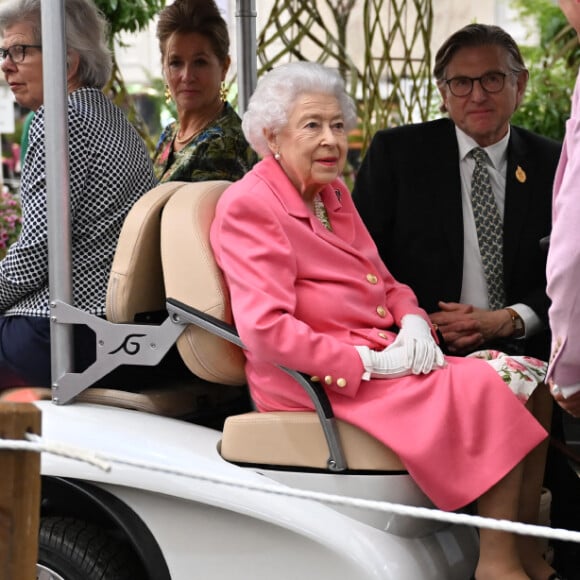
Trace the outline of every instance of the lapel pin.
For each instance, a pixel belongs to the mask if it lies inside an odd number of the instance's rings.
[[[522,168],[522,167],[518,165],[515,172],[516,179],[521,183],[525,183],[527,178],[527,176],[525,172]]]

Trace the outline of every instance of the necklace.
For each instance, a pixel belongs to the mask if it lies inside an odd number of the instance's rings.
[[[202,127],[198,130],[194,131],[191,135],[184,137],[179,137],[179,130],[176,134],[174,139],[176,143],[180,144],[181,145],[189,143],[192,140],[201,133],[208,127],[211,122],[210,120],[208,123],[207,123]]]
[[[332,229],[326,208],[319,194],[318,193],[314,199],[314,211],[315,215],[327,230],[332,231]]]
[[[214,113],[212,115],[207,122],[198,129],[194,131],[189,135],[180,137],[179,135],[181,128],[177,131],[175,135],[174,140],[177,144],[182,145],[187,144],[200,134],[218,117],[221,112],[224,104],[220,102],[219,109]]]

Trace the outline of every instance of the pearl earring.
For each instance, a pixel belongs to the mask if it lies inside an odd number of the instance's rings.
[[[274,158],[278,161],[280,160],[281,156],[279,152],[277,152],[274,154]]]

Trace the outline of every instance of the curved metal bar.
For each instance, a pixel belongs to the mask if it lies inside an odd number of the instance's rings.
[[[313,382],[304,374],[297,371],[280,366],[280,368],[294,378],[307,393],[313,403],[321,424],[329,450],[329,458],[327,464],[330,471],[337,472],[345,471],[347,467],[336,422],[330,401],[326,393],[321,385]],[[226,323],[193,307],[169,297],[166,302],[170,318],[177,324],[191,323],[238,346],[243,349],[245,348],[234,326]]]

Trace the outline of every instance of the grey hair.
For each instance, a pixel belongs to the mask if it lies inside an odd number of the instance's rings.
[[[242,123],[242,128],[247,141],[257,153],[263,157],[271,154],[265,133],[278,133],[288,122],[288,116],[297,98],[305,93],[320,93],[334,96],[338,101],[344,118],[345,130],[352,130],[357,124],[356,104],[346,91],[344,83],[338,72],[318,63],[299,61],[282,65],[275,68],[261,77],[244,113]]]
[[[457,51],[465,47],[498,46],[503,47],[508,56],[508,65],[513,72],[518,74],[527,70],[519,48],[514,39],[504,30],[498,26],[473,23],[466,26],[452,34],[443,44],[436,53],[434,69],[434,75],[438,84],[444,83],[446,70]]]
[[[81,86],[97,88],[103,88],[109,79],[112,71],[112,57],[107,45],[108,25],[106,20],[91,0],[65,0],[66,36],[66,42],[67,54],[76,53],[79,57],[79,64],[76,79]],[[16,24],[24,22],[30,23],[34,37],[34,42],[42,45],[41,20],[41,0],[10,0],[0,3],[0,34],[4,36],[6,29]]]

